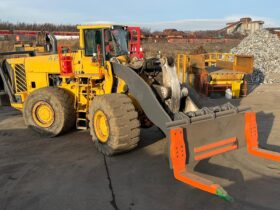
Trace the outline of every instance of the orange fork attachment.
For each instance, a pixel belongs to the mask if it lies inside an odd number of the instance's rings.
[[[170,158],[172,162],[173,170],[174,175],[176,179],[194,187],[207,192],[217,195],[222,198],[229,201],[231,198],[225,190],[219,185],[215,184],[209,180],[203,178],[192,173],[191,173],[187,170],[186,163],[186,152],[184,138],[183,133],[183,129],[181,128],[178,128],[170,130],[170,140],[171,138],[170,147]]]
[[[214,194],[228,201],[233,200],[224,189],[219,185],[199,176],[192,173],[187,170],[186,161],[187,154],[185,153],[191,148],[186,148],[184,137],[184,129],[180,127],[170,128],[170,160],[172,164],[173,172],[176,179],[194,187],[212,194]],[[245,140],[247,145],[247,149],[249,154],[268,159],[280,162],[280,154],[278,153],[259,148],[258,141],[258,133],[256,119],[256,113],[252,112],[245,112],[244,115],[245,128],[244,129]],[[218,141],[193,148],[193,159],[197,161],[237,149],[241,147],[242,143],[238,141],[237,137],[232,137],[227,139]]]
[[[280,162],[280,154],[276,152],[271,151],[259,148],[258,139],[258,133],[256,119],[256,113],[252,112],[248,112],[246,113],[245,114],[245,133],[247,144],[247,149],[249,154],[263,158],[268,159],[275,161]]]

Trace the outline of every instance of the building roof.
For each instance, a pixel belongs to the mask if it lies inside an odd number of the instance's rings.
[[[249,23],[257,23],[264,24],[264,21],[252,21]]]

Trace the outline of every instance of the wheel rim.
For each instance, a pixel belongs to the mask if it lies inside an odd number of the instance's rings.
[[[32,113],[33,118],[36,124],[40,126],[45,128],[50,127],[53,123],[55,118],[54,115],[54,111],[50,104],[47,104],[49,103],[43,101],[39,101],[33,106]]]
[[[95,133],[99,141],[101,141],[103,143],[107,142],[109,135],[109,126],[107,118],[103,111],[99,110],[94,114],[94,127]]]

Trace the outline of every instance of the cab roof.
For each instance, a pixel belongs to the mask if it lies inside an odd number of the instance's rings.
[[[124,27],[124,25],[106,24],[108,23],[104,24],[95,24],[79,25],[78,24],[77,29],[90,29],[105,28],[111,28],[113,26]]]

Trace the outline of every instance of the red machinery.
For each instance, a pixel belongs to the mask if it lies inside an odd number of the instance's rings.
[[[129,35],[129,46],[130,56],[131,58],[136,57],[140,59],[142,59],[144,57],[144,53],[142,52],[141,43],[141,31],[140,27],[128,27]]]

